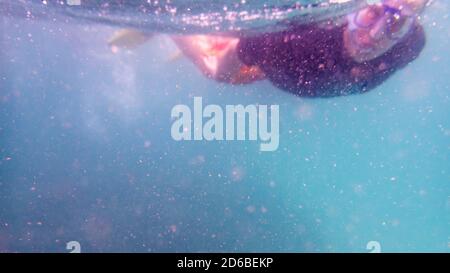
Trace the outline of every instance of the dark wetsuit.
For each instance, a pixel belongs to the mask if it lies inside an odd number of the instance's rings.
[[[335,96],[366,92],[376,87],[388,78],[397,70],[405,66],[419,55],[425,44],[425,37],[423,29],[419,24],[415,23],[410,32],[390,50],[378,58],[362,63],[357,63],[345,52],[343,34],[344,26],[325,29],[314,25],[308,26],[297,26],[283,32],[266,34],[260,36],[242,38],[238,46],[238,54],[241,61],[248,65],[258,65],[264,72],[269,80],[277,87],[300,96],[315,97],[324,97]]]

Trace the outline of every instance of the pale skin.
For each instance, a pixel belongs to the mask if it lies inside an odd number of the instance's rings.
[[[172,36],[173,40],[186,57],[190,58],[203,74],[210,78],[220,81],[236,84],[244,84],[265,78],[263,74],[257,67],[246,67],[239,59],[236,50],[240,38],[222,36],[204,35],[192,35],[190,36]]]

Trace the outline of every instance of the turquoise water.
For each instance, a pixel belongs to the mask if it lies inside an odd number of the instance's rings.
[[[450,45],[450,5],[445,1],[436,1],[426,12],[422,20],[427,34],[427,44],[420,57],[376,89],[365,94],[327,99],[303,99],[278,90],[266,81],[239,87],[222,84],[206,79],[189,60],[172,58],[177,49],[167,36],[161,35],[132,52],[122,51],[114,55],[105,43],[117,28],[106,25],[41,20],[1,19],[0,49],[0,252],[66,252],[66,242],[79,241],[83,252],[235,252],[370,252],[365,247],[370,240],[380,242],[382,252],[449,252],[450,232],[450,57],[448,49]],[[205,104],[280,104],[280,146],[276,152],[260,152],[259,143],[250,141],[194,142],[175,142],[170,135],[172,107],[178,103],[192,105],[194,96],[202,96]]]

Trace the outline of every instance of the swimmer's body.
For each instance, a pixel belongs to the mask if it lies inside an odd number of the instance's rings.
[[[416,58],[424,47],[425,41],[424,33],[416,18],[424,9],[429,0],[383,0],[382,3],[371,5],[353,14],[348,15],[344,23],[340,25],[332,24],[294,25],[288,30],[277,33],[270,33],[249,37],[232,37],[208,35],[173,36],[173,40],[186,57],[192,60],[204,75],[212,79],[233,84],[246,84],[267,78],[277,87],[300,96],[325,97],[365,92],[379,85],[397,70],[403,67]]]

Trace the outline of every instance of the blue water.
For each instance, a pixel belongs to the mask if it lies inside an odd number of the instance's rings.
[[[348,252],[370,252],[365,247],[370,240],[380,242],[382,252],[450,252],[450,53],[450,3],[438,0],[426,12],[422,20],[427,34],[427,45],[419,58],[379,87],[365,94],[328,99],[302,99],[276,89],[267,81],[239,87],[222,84],[207,79],[185,58],[172,60],[176,47],[163,35],[131,52],[112,53],[105,44],[116,28],[104,25],[43,20],[28,20],[0,17],[0,252],[66,252],[66,242],[79,241],[83,252]],[[275,152],[260,152],[258,142],[175,142],[170,135],[172,106],[180,103],[192,105],[193,96],[202,96],[205,104],[280,104],[280,148]]]
[[[55,21],[68,21],[75,18],[76,22],[100,23],[123,27],[130,27],[148,32],[183,33],[226,33],[227,35],[239,33],[244,30],[246,34],[283,30],[293,21],[300,23],[308,23],[347,14],[367,5],[367,0],[347,0],[343,1],[327,0],[286,0],[282,1],[272,0],[263,1],[255,0],[190,0],[135,0],[131,1],[115,0],[22,0],[18,1],[6,0],[0,0],[0,7],[3,15],[19,18],[44,19]]]

